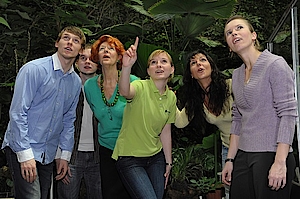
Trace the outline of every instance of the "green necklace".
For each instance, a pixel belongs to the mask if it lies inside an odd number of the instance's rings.
[[[117,92],[113,102],[112,103],[108,103],[108,102],[105,96],[104,92],[103,83],[104,82],[103,78],[104,80],[103,76],[100,80],[100,86],[102,97],[103,102],[107,105],[105,106],[112,107],[117,103],[119,96],[119,89],[117,89]],[[118,77],[120,76],[120,72],[118,70]]]

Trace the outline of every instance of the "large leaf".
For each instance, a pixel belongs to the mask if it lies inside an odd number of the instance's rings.
[[[182,2],[182,0],[162,0],[156,4],[149,9],[149,12],[154,15],[163,13],[166,14],[184,14],[191,13],[203,15],[208,15],[217,18],[224,18],[230,16],[232,10],[234,5],[237,3],[236,0],[210,0],[212,1],[204,0],[190,0]]]
[[[18,10],[7,9],[8,12],[15,12],[19,14],[19,16],[23,18],[24,19],[32,21],[32,19],[28,14],[27,12],[22,12]]]
[[[6,20],[2,17],[0,17],[0,24],[2,24],[9,28],[10,29],[11,29],[9,25]]]
[[[175,23],[180,31],[182,32],[182,34],[189,38],[193,38],[197,36],[202,32],[208,27],[215,22],[214,18],[207,16],[193,15],[191,14],[187,16],[182,18],[180,17],[176,18]]]
[[[97,35],[107,34],[116,35],[120,35],[125,36],[123,35],[132,36],[137,36],[142,35],[142,27],[139,25],[134,23],[131,23],[127,24],[118,24],[104,29],[98,32]]]
[[[144,8],[144,5],[142,1],[140,0],[133,0],[131,1],[137,3],[134,5],[128,3],[124,3],[124,5],[131,8],[137,12],[138,12],[149,17],[151,17],[151,16],[148,11]]]
[[[213,40],[210,40],[209,38],[202,36],[198,36],[200,37],[195,37],[204,43],[209,47],[216,47],[218,46],[225,47],[221,42]]]
[[[125,5],[134,9],[138,9],[135,11],[137,11],[143,14],[145,12],[140,8],[144,8],[142,9],[144,10],[148,13],[146,10],[147,10],[152,6],[157,3],[158,0],[143,0],[145,1],[141,0],[130,0],[131,4],[127,3],[124,3]],[[140,12],[141,11],[143,12]]]

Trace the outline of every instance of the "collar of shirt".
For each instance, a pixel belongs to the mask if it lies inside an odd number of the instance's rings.
[[[57,51],[56,53],[52,55],[52,57],[54,65],[54,70],[61,70],[64,74],[64,71],[61,64],[57,54]],[[71,74],[73,71],[74,73],[74,69],[73,66],[69,69],[68,73]]]
[[[153,90],[155,94],[156,93],[157,93],[162,96],[166,96],[167,93],[169,89],[167,85],[166,84],[166,89],[164,93],[162,94],[160,94],[158,89],[155,84],[152,78],[150,77],[149,81],[152,82],[150,84],[152,92]]]

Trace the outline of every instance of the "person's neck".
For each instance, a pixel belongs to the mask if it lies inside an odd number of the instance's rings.
[[[102,71],[103,77],[102,77],[105,82],[110,82],[115,81],[117,80],[118,82],[118,71],[116,67],[117,66],[103,67],[102,65]]]
[[[95,73],[91,73],[89,74],[81,72],[80,71],[79,75],[81,79],[82,83],[83,86],[87,79],[88,79],[95,76],[97,74]]]
[[[202,89],[205,93],[208,92],[209,88],[210,85],[212,80],[211,81],[211,77],[207,77],[207,78],[199,80],[198,81],[199,84]]]
[[[62,56],[58,53],[57,53],[59,61],[60,61],[62,68],[64,72],[64,73],[68,72],[71,68],[75,60],[75,56],[74,58],[71,58],[67,59]]]
[[[261,53],[260,51],[255,48],[249,48],[251,49],[246,52],[239,54],[239,56],[242,60],[246,67],[246,69],[251,71],[252,69],[252,68],[256,62],[259,57]]]
[[[162,94],[166,91],[166,87],[167,83],[168,80],[156,80],[152,79],[156,87],[159,91],[160,94]]]

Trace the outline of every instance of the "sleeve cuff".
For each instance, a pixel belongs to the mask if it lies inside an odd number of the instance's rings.
[[[31,159],[34,159],[34,155],[32,149],[30,148],[25,150],[17,152],[16,153],[18,161],[19,162],[23,162],[27,161]]]
[[[175,126],[178,128],[183,128],[187,126],[189,124],[188,117],[186,114],[185,108],[184,108],[180,111],[176,106],[176,113]]]
[[[72,153],[68,151],[62,151],[61,154],[60,159],[63,159],[68,161],[69,163]]]

